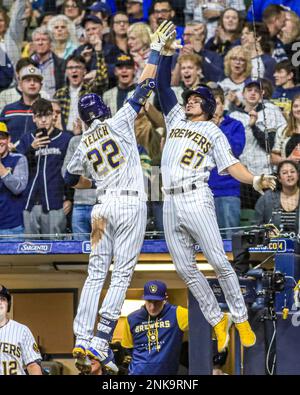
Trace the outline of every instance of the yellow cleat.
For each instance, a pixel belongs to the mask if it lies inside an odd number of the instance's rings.
[[[81,346],[74,347],[72,354],[75,359],[75,365],[78,370],[84,374],[89,374],[91,371],[91,365],[90,361],[87,357],[85,348]]]
[[[252,329],[251,329],[250,325],[248,321],[245,321],[240,323],[235,323],[235,326],[239,333],[241,344],[245,347],[250,347],[256,344],[256,336]]]
[[[229,330],[232,323],[231,315],[229,313],[225,313],[221,321],[213,327],[217,339],[218,351],[219,352],[223,352],[227,346],[229,341],[230,336],[229,335]]]

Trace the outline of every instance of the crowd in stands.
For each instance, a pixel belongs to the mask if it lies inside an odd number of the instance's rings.
[[[299,232],[300,97],[300,9],[297,1],[254,1],[252,7],[249,1],[237,0],[175,0],[171,1],[153,0],[107,0],[93,2],[89,0],[0,0],[0,234],[58,234],[73,233],[75,239],[88,239],[91,228],[90,213],[96,201],[96,189],[75,191],[63,184],[63,173],[80,141],[84,126],[79,118],[77,103],[82,94],[93,92],[103,96],[113,115],[117,112],[132,93],[150,53],[150,35],[164,19],[173,20],[176,25],[177,38],[183,46],[173,57],[172,85],[179,102],[183,104],[182,93],[204,82],[212,88],[217,102],[217,109],[213,120],[227,137],[233,153],[254,174],[279,173],[279,192],[269,192],[262,198],[250,187],[241,184],[229,176],[220,176],[214,169],[208,182],[214,194],[218,222],[224,237],[230,238],[233,230],[240,225],[241,210],[251,210],[254,223],[259,224],[274,221],[278,227],[291,232]],[[154,94],[139,115],[135,125],[137,142],[149,200],[148,231],[163,231],[161,181],[159,167],[165,136],[165,124],[156,94]]]

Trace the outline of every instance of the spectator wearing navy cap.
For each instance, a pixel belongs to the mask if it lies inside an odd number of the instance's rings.
[[[129,16],[129,20],[130,24],[139,22],[143,22],[148,23],[148,19],[145,15],[144,17],[143,6],[143,0],[126,0],[126,3],[125,1],[127,15]]]
[[[115,60],[119,53],[112,44],[103,40],[103,23],[101,19],[94,15],[88,15],[83,18],[82,25],[84,27],[86,39],[86,43],[80,46],[76,50],[74,53],[76,55],[82,55],[86,62],[87,72],[94,71],[98,70],[97,61],[97,53],[104,55],[105,62],[108,68],[108,75],[112,84],[114,80],[114,68]]]
[[[10,139],[10,135],[6,125],[4,122],[0,122],[0,235],[23,234],[24,232],[23,219],[23,210],[25,205],[25,201],[23,193],[28,183],[28,165],[26,157],[20,154],[10,152],[9,147]]]
[[[102,20],[103,28],[103,37],[105,41],[105,35],[109,34],[110,30],[109,19],[111,15],[111,10],[109,5],[104,2],[100,1],[97,1],[92,4],[92,6],[88,7],[88,11],[89,10],[91,15],[95,15],[96,16],[100,19]]]
[[[129,366],[129,375],[174,375],[178,372],[181,346],[184,332],[188,330],[188,309],[171,304],[167,302],[167,289],[166,284],[161,281],[155,280],[147,282],[144,286],[144,291],[143,298],[145,301],[145,305],[128,315],[126,319],[122,342],[124,348],[132,350],[132,359]]]
[[[112,116],[121,108],[128,97],[129,92],[133,91],[137,85],[134,83],[135,71],[135,65],[132,56],[128,55],[120,55],[117,59],[114,72],[117,80],[117,86],[105,92],[103,96],[104,103],[111,109]]]

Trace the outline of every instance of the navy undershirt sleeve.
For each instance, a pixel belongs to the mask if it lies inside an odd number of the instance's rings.
[[[162,56],[158,66],[157,85],[157,91],[159,99],[160,105],[164,115],[167,115],[178,102],[175,94],[171,88],[171,78],[172,56]]]

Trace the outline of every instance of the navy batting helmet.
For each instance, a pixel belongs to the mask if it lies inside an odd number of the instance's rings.
[[[185,91],[182,95],[185,105],[187,102],[189,97],[194,94],[200,96],[203,101],[201,105],[202,110],[207,114],[209,120],[212,118],[216,109],[216,101],[213,94],[211,90],[208,86],[202,84],[197,87],[197,88]]]
[[[88,125],[92,123],[94,119],[98,119],[103,120],[111,117],[111,112],[109,107],[104,103],[102,98],[96,94],[92,93],[81,96],[79,100],[78,105],[78,110],[80,118]]]
[[[7,299],[8,303],[8,312],[10,311],[11,305],[11,296],[7,288],[2,285],[0,285],[0,296],[5,297]]]

